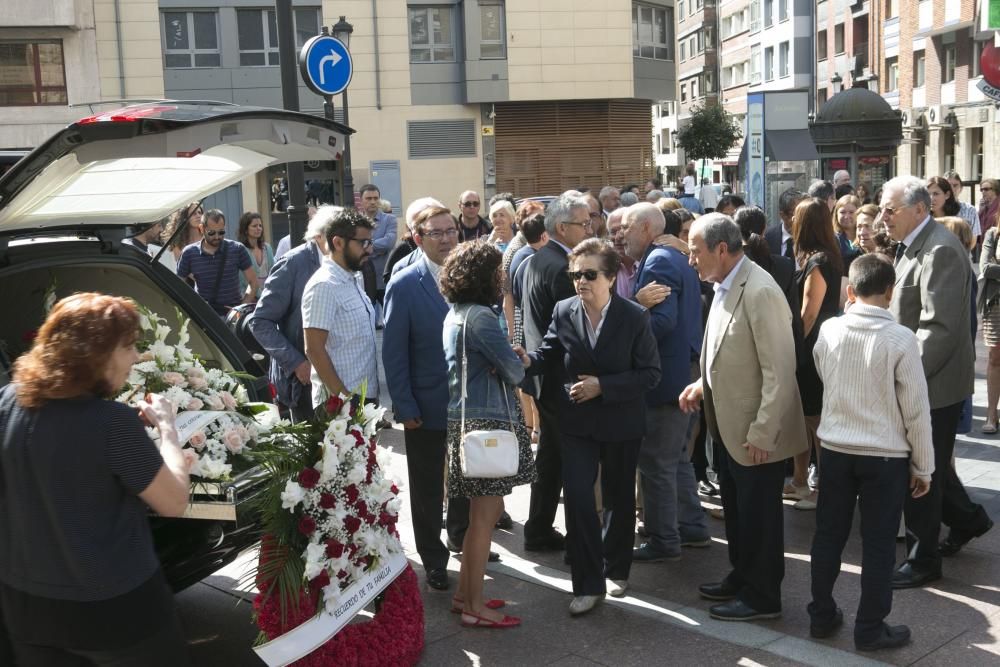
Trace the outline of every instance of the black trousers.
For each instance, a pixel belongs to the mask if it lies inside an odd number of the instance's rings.
[[[953,405],[931,410],[931,419],[935,466],[930,491],[922,497],[917,499],[907,496],[904,508],[907,537],[908,560],[913,566],[923,570],[936,570],[941,568],[941,556],[939,550],[940,526],[943,520],[954,530],[967,532],[973,534],[986,523],[987,517],[982,507],[972,502],[952,465],[956,429],[961,413],[963,401]]]
[[[565,434],[563,441],[562,471],[567,527],[567,548],[570,559],[574,595],[599,595],[605,593],[605,579],[627,580],[632,562],[635,524],[635,477],[641,439],[619,442],[605,442]],[[599,464],[601,471],[601,484],[603,507],[603,532],[595,506],[594,486],[597,479]]]
[[[540,398],[537,402],[541,428],[539,442],[535,461],[537,478],[531,487],[531,492],[528,518],[524,526],[524,538],[526,542],[544,539],[551,534],[557,511],[563,482],[561,456],[562,446],[557,408],[559,396],[556,392],[562,391],[562,387],[556,382],[549,380],[543,384]]]
[[[744,466],[736,462],[721,443],[722,455],[715,463],[719,477],[730,563],[733,569],[726,578],[726,582],[739,590],[738,597],[747,605],[760,612],[777,612],[781,610],[781,583],[784,575],[782,490],[784,483],[784,460],[752,466]]]
[[[851,532],[855,503],[860,506],[862,547],[861,595],[854,630],[855,642],[869,642],[881,634],[884,621],[892,607],[891,579],[895,558],[895,538],[907,493],[909,478],[909,459],[851,455],[822,448],[820,456],[820,489],[816,517],[816,528],[811,550],[812,601],[807,608],[814,625],[827,626],[833,622],[837,607],[833,597],[833,588],[840,572],[842,552]]]
[[[315,417],[315,411],[312,404],[312,392],[311,385],[303,385],[299,394],[299,399],[296,404],[288,406],[291,420],[294,423],[300,423],[308,421]]]
[[[700,410],[698,414],[699,423],[697,436],[696,436],[692,445],[692,455],[691,460],[697,481],[702,482],[709,482],[708,473],[709,461],[707,451],[707,441],[708,437],[707,430],[707,425],[704,414],[704,410]]]
[[[442,511],[444,499],[444,475],[447,453],[446,430],[418,429],[404,429],[404,438],[406,449],[410,506],[416,547],[425,570],[446,568],[450,552],[441,541]],[[469,499],[451,498],[448,505],[448,535],[460,546],[468,525]]]

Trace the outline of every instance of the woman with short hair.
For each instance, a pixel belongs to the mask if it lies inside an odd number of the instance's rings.
[[[114,664],[128,667],[189,665],[170,590],[153,547],[147,505],[163,516],[182,516],[188,504],[188,469],[175,428],[173,406],[159,395],[142,404],[141,416],[160,431],[160,449],[150,440],[136,410],[111,399],[124,387],[138,355],[139,313],[131,300],[83,292],[58,301],[40,329],[31,350],[14,362],[13,383],[0,390],[0,567],[0,663],[28,665]]]

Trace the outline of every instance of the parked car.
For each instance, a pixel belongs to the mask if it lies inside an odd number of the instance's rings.
[[[192,321],[190,347],[207,365],[250,374],[259,379],[247,386],[252,400],[268,400],[266,373],[211,307],[182,280],[151,257],[122,242],[130,225],[159,220],[181,207],[277,163],[338,160],[349,128],[316,116],[280,110],[242,107],[220,103],[167,101],[133,106],[85,118],[65,128],[17,162],[0,179],[0,313],[0,385],[8,383],[10,364],[29,347],[32,335],[45,318],[44,297],[54,288],[57,299],[82,290],[131,297],[177,326],[176,307]],[[187,519],[152,518],[156,546],[166,574],[176,591],[192,584],[218,569],[260,538],[257,518],[246,507],[267,475],[259,468],[237,476],[231,483],[200,485],[194,491]]]

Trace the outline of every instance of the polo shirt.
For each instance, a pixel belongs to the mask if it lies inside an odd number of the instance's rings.
[[[238,305],[242,302],[242,293],[239,276],[253,265],[246,246],[225,238],[217,251],[211,254],[204,251],[202,241],[184,247],[177,268],[177,275],[184,279],[193,274],[196,285],[196,292],[221,315],[226,315],[229,308]]]

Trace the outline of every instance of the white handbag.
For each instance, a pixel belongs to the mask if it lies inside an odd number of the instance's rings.
[[[519,467],[519,445],[514,430],[507,394],[507,389],[502,379],[499,379],[507,407],[509,421],[511,426],[511,430],[478,430],[465,433],[465,405],[467,394],[467,360],[465,338],[467,321],[463,321],[462,331],[461,426],[462,443],[460,455],[461,472],[464,477],[490,479],[510,477],[517,474]]]

